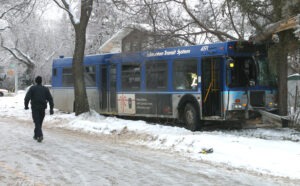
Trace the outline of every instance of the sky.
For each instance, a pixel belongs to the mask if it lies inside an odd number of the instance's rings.
[[[56,21],[62,18],[64,12],[65,11],[60,8],[53,2],[49,3],[45,9],[41,12],[43,16],[44,19],[48,20],[52,20]]]
[[[61,9],[56,3],[52,2],[54,3],[48,5],[49,7],[45,13],[43,13],[45,18],[47,19],[54,20],[60,19],[62,16],[64,11],[66,14],[66,11]],[[80,14],[80,5],[81,5],[80,1],[76,1],[70,0],[72,1],[66,0],[66,4],[67,2],[69,4],[69,8],[68,10],[71,15],[72,13],[74,23],[79,24]],[[64,7],[63,3],[60,1],[56,1],[63,7]]]
[[[183,128],[170,126],[165,126],[154,123],[147,123],[144,121],[134,121],[116,118],[117,117],[106,117],[98,114],[94,111],[76,117],[73,113],[69,114],[63,113],[54,108],[54,115],[49,115],[49,110],[47,110],[44,125],[55,125],[59,127],[84,133],[104,135],[113,135],[121,133],[125,131],[130,132],[137,137],[129,141],[133,144],[146,146],[151,149],[159,149],[173,153],[178,153],[183,156],[197,160],[211,163],[212,164],[222,165],[274,176],[287,177],[293,179],[300,179],[300,132],[292,129],[283,128],[267,129],[221,130],[192,132]],[[24,110],[24,101],[25,91],[21,90],[16,95],[12,93],[8,96],[0,97],[0,117],[10,117],[16,119],[31,121],[31,110]],[[213,153],[202,153],[202,149],[209,149],[213,149]]]

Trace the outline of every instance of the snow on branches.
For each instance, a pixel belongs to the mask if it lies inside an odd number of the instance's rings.
[[[296,22],[297,24],[295,28],[297,30],[294,31],[295,37],[299,38],[297,39],[300,40],[300,15],[299,13],[296,17]]]

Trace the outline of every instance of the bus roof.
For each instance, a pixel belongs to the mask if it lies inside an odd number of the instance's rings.
[[[228,41],[226,42],[221,42],[215,43],[189,46],[173,47],[169,48],[157,49],[147,51],[128,53],[119,53],[113,56],[110,60],[113,61],[117,61],[122,60],[122,62],[133,61],[139,61],[157,59],[161,59],[184,58],[202,57],[217,56],[230,56],[228,55],[250,56],[254,54],[257,49],[256,45],[252,43],[245,41]]]
[[[190,46],[185,46],[166,48],[137,52],[131,52],[108,54],[101,54],[85,56],[84,61],[84,65],[90,65],[94,64],[105,63],[109,61],[114,62],[134,62],[132,61],[139,62],[146,60],[161,59],[184,58],[203,57],[216,56],[239,55],[244,55],[248,56],[253,55],[256,49],[252,43],[245,41],[229,41],[225,42],[221,42],[209,44],[196,45]],[[60,58],[53,61],[53,67],[64,67],[72,65],[72,58]]]
[[[85,65],[89,65],[98,64],[100,62],[104,62],[112,56],[114,54],[98,54],[96,55],[88,55],[84,57],[84,63]],[[53,67],[70,67],[72,66],[72,62],[73,58],[71,57],[59,57],[61,58],[54,59],[53,62]]]

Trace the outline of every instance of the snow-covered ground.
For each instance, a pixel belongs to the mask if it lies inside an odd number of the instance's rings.
[[[48,111],[43,125],[70,129],[87,133],[111,135],[126,133],[132,133],[135,137],[129,141],[134,144],[143,145],[155,149],[161,149],[177,153],[195,160],[199,160],[233,167],[275,176],[286,177],[293,179],[300,179],[300,132],[290,129],[256,129],[203,131],[193,132],[179,127],[165,126],[157,124],[149,124],[143,121],[134,121],[102,116],[92,111],[89,113],[81,115],[77,117],[73,114],[66,114],[55,110],[54,115],[50,116]],[[14,96],[0,97],[0,117],[10,118],[12,117],[19,120],[31,121],[31,110],[24,110],[23,100],[25,95],[24,91],[20,91]],[[213,148],[213,153],[203,154],[201,152],[203,148]]]

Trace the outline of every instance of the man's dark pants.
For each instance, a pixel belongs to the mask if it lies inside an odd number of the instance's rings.
[[[45,116],[45,109],[32,109],[32,117],[35,124],[34,135],[35,138],[40,137],[44,136],[43,135],[42,128],[43,121]]]

